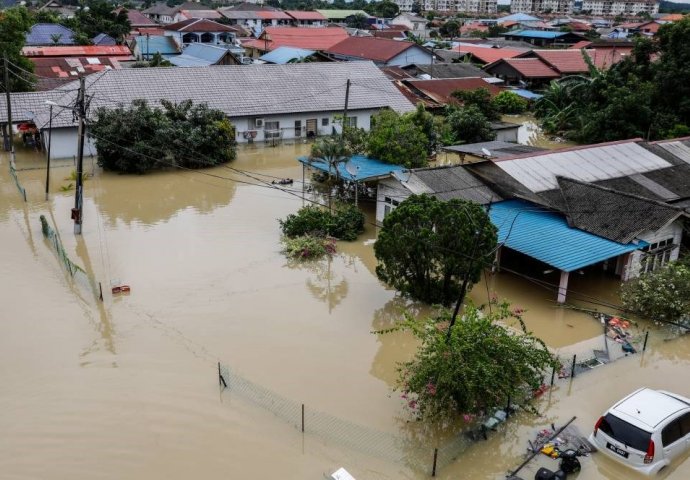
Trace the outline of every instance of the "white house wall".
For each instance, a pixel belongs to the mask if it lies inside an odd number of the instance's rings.
[[[431,63],[432,58],[431,54],[418,47],[411,47],[398,55],[386,63],[387,66],[405,66],[415,64],[421,64],[426,65]]]
[[[54,128],[50,137],[52,141],[52,146],[50,149],[50,155],[51,159],[60,159],[77,157],[77,127],[71,128]],[[96,155],[96,150],[92,141],[86,135],[84,143],[84,153],[85,157]],[[43,139],[46,150],[46,153],[50,143],[49,138],[48,129],[43,129]]]
[[[683,233],[683,226],[682,219],[680,219],[655,232],[647,232],[641,235],[640,239],[652,244],[671,238],[673,238],[673,244],[676,245],[670,255],[670,261],[674,261],[678,259],[680,249],[680,245]],[[627,265],[621,275],[623,282],[635,278],[640,275],[641,262],[644,252],[637,250],[630,254]]]
[[[393,178],[388,178],[378,182],[377,189],[376,218],[376,222],[380,224],[383,222],[386,212],[386,207],[391,205],[386,201],[386,197],[396,200],[397,202],[401,202],[413,194],[409,190],[402,186],[399,181]]]

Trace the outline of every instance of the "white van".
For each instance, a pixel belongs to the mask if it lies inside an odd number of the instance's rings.
[[[642,388],[626,397],[611,408],[597,421],[589,441],[608,456],[646,475],[652,475],[657,473],[674,459],[690,448],[690,399],[669,392]]]

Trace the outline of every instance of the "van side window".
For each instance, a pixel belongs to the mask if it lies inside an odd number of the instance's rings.
[[[681,421],[682,417],[673,421],[665,427],[662,431],[662,440],[663,446],[668,446],[672,444],[678,440],[682,437],[681,432]]]
[[[690,412],[685,414],[680,418],[680,420],[681,436],[684,437],[690,434]]]

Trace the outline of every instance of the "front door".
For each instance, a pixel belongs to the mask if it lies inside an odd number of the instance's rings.
[[[313,137],[317,136],[318,131],[317,130],[317,119],[307,119],[306,124],[306,133],[307,137]]]
[[[295,138],[301,137],[302,135],[302,124],[301,120],[295,120],[294,126],[295,128],[295,132],[294,134]]]

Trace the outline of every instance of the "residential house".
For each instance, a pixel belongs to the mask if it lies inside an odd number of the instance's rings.
[[[372,62],[327,62],[279,65],[210,66],[204,67],[109,70],[87,77],[87,88],[91,97],[89,115],[93,114],[99,107],[114,108],[113,98],[125,106],[137,99],[147,100],[151,105],[158,105],[162,98],[176,103],[189,99],[223,111],[234,125],[238,142],[292,140],[306,137],[309,131],[314,135],[332,134],[335,121],[340,118],[345,100],[347,80],[350,81],[347,124],[368,130],[372,116],[385,107],[402,113],[414,110],[414,106],[401,94]],[[54,113],[51,154],[56,158],[72,157],[76,153],[77,125],[71,112]],[[48,106],[44,106],[34,112],[36,126],[44,132],[48,126]],[[64,105],[74,104],[76,88],[57,99],[57,103]],[[87,154],[96,154],[90,139],[85,147]]]
[[[183,49],[181,54],[169,57],[167,60],[174,65],[180,67],[196,67],[216,65],[240,65],[241,61],[229,50],[226,47],[196,42],[189,44]]]
[[[164,25],[174,23],[174,17],[177,11],[176,7],[170,7],[164,2],[160,2],[162,3],[157,3],[146,9],[141,12],[150,19],[156,22],[156,23]]]
[[[180,54],[181,48],[176,42],[173,37],[164,35],[146,35],[134,37],[131,42],[131,49],[136,59],[141,60],[149,60],[157,53],[161,55],[165,58],[169,58]]]
[[[224,18],[226,23],[243,27],[257,36],[261,33],[264,28],[271,26],[288,26],[295,20],[285,12],[273,9],[263,9],[241,10],[237,8],[220,9],[219,12]]]
[[[35,112],[45,109],[48,101],[56,101],[66,93],[61,90],[50,90],[48,91],[24,92],[12,93],[10,97],[11,104],[13,132],[15,126],[19,124],[32,122]],[[0,99],[0,131],[3,141],[2,143],[7,150],[9,140],[9,131],[8,124],[6,96],[2,95]]]
[[[525,41],[536,46],[569,46],[585,39],[582,35],[571,32],[545,31],[536,30],[519,30],[500,34],[508,40],[518,40]]]
[[[203,19],[218,20],[223,18],[222,14],[216,10],[208,9],[199,9],[189,10],[183,9],[176,12],[173,18],[173,23],[177,23],[185,20],[194,19]]]
[[[349,37],[323,51],[333,59],[345,61],[370,60],[375,62],[379,66],[404,66],[416,63],[431,63],[433,59],[433,54],[425,48],[413,42],[392,40],[373,37]]]
[[[490,74],[503,80],[506,85],[524,85],[533,88],[538,88],[543,86],[558,78],[562,75],[537,58],[508,58],[499,60],[490,64],[485,67],[485,71]]]
[[[343,40],[349,38],[346,29],[339,27],[313,28],[282,27],[266,27],[261,34],[258,39],[246,40],[242,41],[242,46],[246,49],[249,56],[256,58],[281,46],[286,46],[300,48],[317,51],[323,51],[328,49]]]
[[[659,10],[659,0],[583,0],[581,10],[595,16],[637,15],[642,13],[646,13],[652,15],[657,14]]]
[[[68,19],[74,17],[76,12],[76,7],[72,5],[64,5],[57,0],[50,0],[37,9],[38,12],[49,12],[61,18]],[[24,2],[20,2],[23,4]]]
[[[453,92],[460,91],[473,91],[482,88],[486,89],[493,98],[495,96],[503,90],[481,78],[469,78],[432,79],[434,80],[411,79],[403,78],[396,82],[396,85],[406,97],[415,104],[422,103],[429,111],[440,111],[447,105],[461,103],[457,99],[452,96]]]
[[[462,43],[452,49],[454,51],[459,53],[463,59],[472,61],[472,62],[483,66],[504,58],[511,58],[526,52],[522,49],[506,48],[496,48],[484,45],[480,46],[471,44]]]
[[[132,9],[124,9],[124,7],[119,7],[114,10],[113,13],[118,14],[124,10],[130,23],[132,32],[137,32],[139,28],[152,28],[157,26],[156,22],[151,19],[138,10]]]
[[[392,19],[390,22],[391,25],[399,25],[404,27],[410,32],[415,35],[420,36],[425,36],[426,28],[428,21],[426,19],[410,13],[402,13]]]
[[[53,24],[39,23],[33,25],[25,37],[25,46],[40,46],[63,45],[74,45],[74,32],[68,28],[58,24]]]
[[[324,27],[327,23],[327,19],[321,13],[314,11],[306,11],[290,10],[285,12],[288,16],[292,18],[291,24],[297,27]]]
[[[259,60],[266,63],[281,65],[291,63],[316,62],[327,62],[332,61],[329,57],[317,51],[290,47],[279,47],[259,57]]]
[[[423,79],[435,79],[458,78],[474,77],[487,78],[492,76],[483,70],[475,65],[470,63],[432,63],[428,64],[413,64],[403,67],[403,70],[413,77]]]
[[[517,144],[516,142],[509,142],[497,140],[484,142],[441,147],[444,152],[457,155],[461,164],[478,162],[488,160],[497,160],[531,153],[542,152],[547,149],[533,146]]]
[[[93,74],[106,69],[117,69],[121,68],[120,62],[133,60],[132,54],[127,46],[109,45],[94,45],[90,46],[61,46],[39,47],[24,47],[21,53],[33,63],[37,81],[36,90],[50,90],[56,88],[65,83],[71,82],[80,76]]]
[[[218,45],[227,44],[233,44],[238,34],[243,32],[243,30],[235,26],[221,24],[212,20],[191,18],[191,19],[167,25],[164,27],[165,35],[173,38],[177,44],[181,46],[193,43],[202,43]]]

